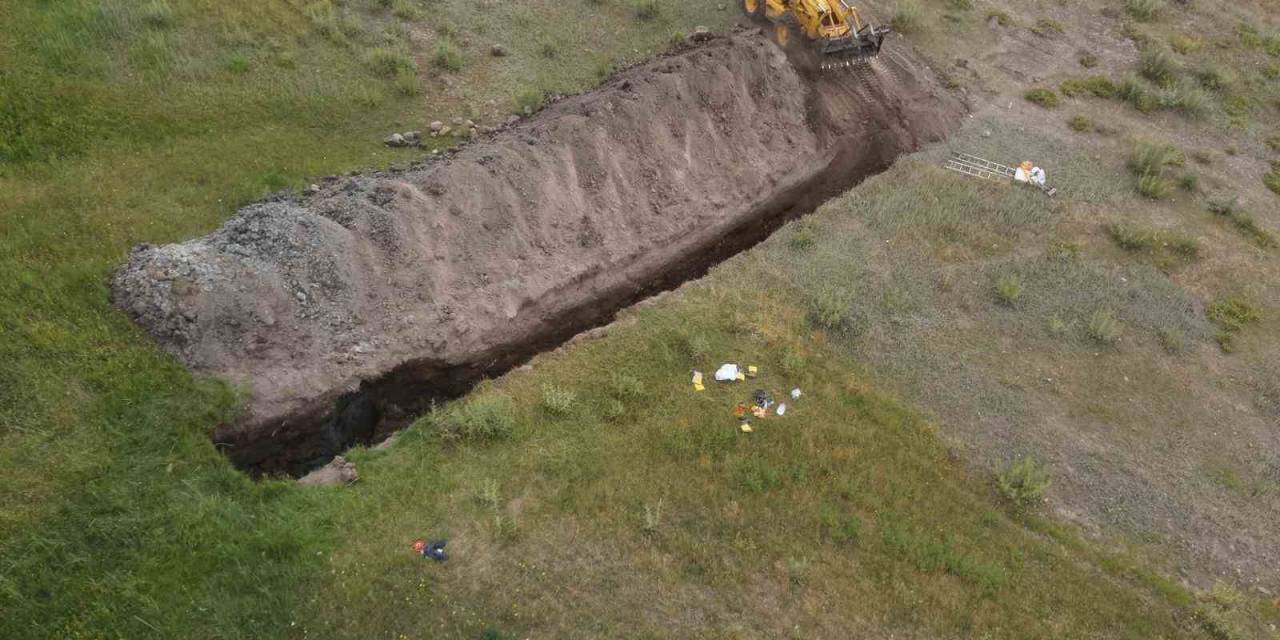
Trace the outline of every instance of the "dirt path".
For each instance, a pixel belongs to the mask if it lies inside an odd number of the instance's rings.
[[[218,429],[215,437],[237,465],[260,472],[304,472],[353,443],[376,439],[431,405],[611,317],[619,308],[699,274],[716,262],[759,241],[784,221],[888,166],[897,155],[939,139],[957,123],[962,107],[924,78],[886,69],[860,74],[803,78],[776,47],[757,34],[745,33],[687,48],[618,74],[596,91],[560,101],[528,120],[407,172],[327,180],[321,193],[302,199],[288,197],[247,206],[215,234],[176,245],[138,247],[113,279],[113,298],[162,345],[197,371],[224,376],[249,392],[241,419]]]

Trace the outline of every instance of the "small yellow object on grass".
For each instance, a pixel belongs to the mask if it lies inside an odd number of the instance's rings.
[[[753,430],[749,423],[743,422],[740,426],[740,430],[744,433],[749,433],[753,432]]]
[[[693,371],[692,376],[692,383],[695,391],[702,391],[706,389],[703,383],[703,374],[699,371]]]
[[[748,365],[747,370],[746,376],[749,378],[755,378],[758,374],[758,370],[757,366],[753,365]]]

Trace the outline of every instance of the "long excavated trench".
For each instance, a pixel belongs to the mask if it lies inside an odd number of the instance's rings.
[[[764,239],[782,224],[890,165],[897,156],[944,137],[958,122],[963,107],[905,59],[895,69],[884,62],[856,74],[809,76],[759,34],[741,33],[670,53],[616,75],[598,90],[559,101],[532,117],[440,158],[426,159],[407,171],[328,179],[318,194],[252,203],[209,236],[178,244],[137,247],[112,279],[112,298],[158,341],[195,371],[224,377],[244,390],[244,409],[235,419],[218,427],[212,436],[234,464],[253,473],[301,475],[354,444],[373,442],[408,423],[436,402],[462,395],[482,378],[496,376],[583,331],[610,321],[619,310],[651,294],[670,289]]]

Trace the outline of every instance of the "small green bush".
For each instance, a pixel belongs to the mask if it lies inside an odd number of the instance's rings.
[[[1048,18],[1040,18],[1031,29],[1032,32],[1041,37],[1051,37],[1062,34],[1064,31],[1063,26],[1058,21]]]
[[[433,57],[433,64],[437,67],[444,70],[452,72],[456,72],[462,69],[463,61],[461,53],[457,46],[450,39],[441,39],[436,45]]]
[[[787,243],[789,248],[796,251],[801,251],[809,249],[817,243],[817,235],[814,231],[811,225],[803,223],[797,223],[793,225],[793,232],[788,238]]]
[[[559,52],[558,47],[554,41],[550,40],[544,40],[539,46],[539,54],[543,57],[549,59],[556,58]]]
[[[414,21],[421,17],[421,13],[418,8],[408,0],[393,0],[391,7],[392,14],[396,17],[408,21]]]
[[[1125,5],[1125,9],[1128,14],[1136,20],[1140,22],[1149,22],[1157,19],[1162,12],[1164,7],[1163,3],[1159,0],[1126,0]]]
[[[1177,84],[1178,66],[1166,49],[1152,47],[1142,53],[1139,63],[1139,72],[1142,77],[1146,78],[1161,88],[1172,88]]]
[[[1084,132],[1090,130],[1094,124],[1086,116],[1078,114],[1067,121],[1070,128],[1078,132]]]
[[[1007,273],[1000,276],[994,287],[995,294],[998,301],[1008,306],[1013,306],[1021,296],[1023,292],[1023,286],[1018,276],[1013,273]]]
[[[1091,316],[1087,326],[1088,336],[1099,343],[1109,345],[1117,343],[1120,339],[1122,332],[1122,327],[1112,311],[1104,308],[1096,311]]]
[[[511,399],[505,396],[494,394],[485,394],[460,404],[455,404],[445,411],[433,414],[432,420],[440,436],[445,439],[454,439],[472,441],[487,441],[507,438],[513,433],[515,425],[515,407]]]
[[[1126,223],[1113,223],[1104,227],[1107,233],[1117,245],[1124,249],[1132,251],[1150,249],[1155,245],[1155,235],[1154,231]]]
[[[974,7],[974,0],[947,0],[947,3],[950,8],[957,11],[971,11]]]
[[[897,4],[896,9],[891,19],[892,27],[897,31],[904,34],[915,33],[923,30],[924,26],[923,10],[915,0],[900,0]]]
[[[1150,199],[1157,200],[1167,197],[1173,191],[1173,183],[1168,179],[1161,175],[1151,174],[1144,174],[1138,178],[1137,189],[1140,194]]]
[[[1274,193],[1280,196],[1280,162],[1273,162],[1270,171],[1263,176],[1264,185]]]
[[[1029,89],[1024,94],[1024,98],[1027,100],[1045,108],[1053,108],[1059,105],[1059,99],[1057,95],[1053,90],[1040,87]]]
[[[378,47],[369,50],[366,54],[365,59],[368,66],[377,74],[389,78],[393,78],[404,72],[416,73],[417,67],[413,60],[406,53],[388,48]]]
[[[557,386],[548,384],[543,386],[542,393],[542,407],[549,413],[556,416],[565,416],[572,412],[577,400],[577,395],[573,391],[561,388]]]
[[[1060,83],[1059,88],[1064,95],[1072,97],[1086,93],[1103,98],[1111,98],[1116,96],[1118,88],[1112,81],[1104,76],[1091,76],[1086,78],[1070,78]]]
[[[1179,167],[1185,165],[1185,155],[1174,145],[1139,141],[1135,145],[1127,164],[1130,170],[1136,175],[1163,175],[1165,168],[1170,166]]]
[[[825,506],[819,510],[818,517],[819,525],[826,538],[838,544],[848,545],[856,543],[862,534],[862,522],[856,514],[850,513],[842,513],[833,507]]]
[[[514,110],[516,114],[523,115],[530,115],[541,109],[545,103],[545,95],[542,91],[531,90],[518,94],[514,99]]]
[[[1098,59],[1096,55],[1091,53],[1087,53],[1079,56],[1078,63],[1085,68],[1092,68],[1096,67],[1098,63]]]
[[[1012,464],[996,476],[996,485],[1000,493],[1018,509],[1025,509],[1043,501],[1045,492],[1051,484],[1048,470],[1029,456]]]
[[[657,0],[637,0],[634,6],[634,12],[636,17],[643,21],[651,21],[657,19],[661,13],[661,6]]]
[[[1257,310],[1249,301],[1241,296],[1233,296],[1216,301],[1206,308],[1206,317],[1221,329],[1231,332],[1236,332],[1242,329],[1247,325],[1257,321],[1259,317]]]
[[[1239,209],[1235,199],[1212,199],[1207,204],[1208,211],[1216,215],[1221,216],[1229,220],[1234,228],[1249,238],[1257,245],[1264,248],[1271,248],[1277,246],[1277,240],[1273,234],[1259,226],[1251,214]]]
[[[990,10],[986,16],[988,21],[994,19],[998,25],[1004,27],[1013,24],[1013,19],[1008,13],[1000,10]]]
[[[1187,55],[1200,49],[1203,44],[1203,40],[1197,36],[1192,36],[1181,33],[1176,33],[1169,37],[1170,46],[1174,52],[1183,55]]]
[[[1205,89],[1213,91],[1220,91],[1228,87],[1231,81],[1229,72],[1217,66],[1207,66],[1195,72],[1195,76],[1198,83]]]
[[[700,362],[711,356],[711,344],[704,334],[698,333],[687,337],[684,341],[686,354],[693,362]]]
[[[840,330],[848,327],[848,314],[850,301],[847,296],[834,290],[827,289],[814,296],[810,303],[809,316],[811,321],[817,326],[830,330]]]
[[[1159,106],[1156,96],[1150,92],[1136,76],[1130,74],[1125,76],[1117,86],[1116,96],[1126,102],[1142,113],[1149,113],[1156,110]]]
[[[1265,143],[1271,150],[1276,151],[1280,151],[1280,135],[1274,135],[1265,139]]]

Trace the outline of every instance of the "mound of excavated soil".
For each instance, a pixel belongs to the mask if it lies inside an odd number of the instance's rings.
[[[940,139],[959,120],[960,104],[934,91],[932,81],[884,65],[858,74],[803,79],[780,50],[756,34],[714,40],[618,74],[597,91],[560,101],[524,122],[407,172],[328,180],[319,195],[247,205],[219,230],[203,238],[166,246],[138,246],[113,278],[113,298],[163,346],[197,371],[221,375],[248,391],[246,411],[214,434],[236,464],[259,471],[302,473],[357,441],[368,441],[436,400],[463,392],[482,375],[492,375],[609,317],[621,306],[705,270],[711,263],[758,241],[791,214],[805,211],[926,142]]]

